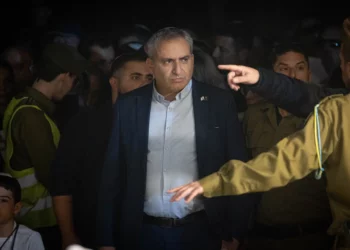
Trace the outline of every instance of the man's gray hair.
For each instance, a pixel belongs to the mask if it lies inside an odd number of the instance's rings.
[[[186,40],[190,47],[190,51],[192,54],[193,50],[193,40],[190,34],[186,31],[182,29],[174,27],[167,27],[162,29],[161,29],[154,33],[151,37],[147,42],[145,46],[145,52],[147,53],[148,57],[152,58],[153,57],[158,45],[160,42],[179,38],[182,38]]]

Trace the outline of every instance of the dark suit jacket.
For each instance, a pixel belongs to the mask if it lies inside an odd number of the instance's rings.
[[[116,105],[114,124],[102,174],[98,213],[98,239],[100,246],[111,246],[116,245],[118,249],[138,249],[140,232],[142,225],[147,164],[149,120],[153,89],[152,83],[120,97]],[[243,133],[237,117],[236,109],[232,95],[228,92],[193,80],[192,90],[193,100],[198,168],[199,177],[201,178],[216,171],[226,162],[231,159],[237,159],[245,161],[247,157]],[[215,230],[224,237],[239,237],[248,230],[256,195],[251,194],[233,197],[221,197],[205,200],[204,205],[210,222]]]

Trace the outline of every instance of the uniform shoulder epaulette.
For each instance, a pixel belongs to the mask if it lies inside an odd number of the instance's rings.
[[[248,108],[246,109],[257,111],[264,111],[262,110],[267,109],[271,107],[272,106],[273,106],[272,104],[264,101],[262,102],[261,102],[253,104],[248,105]]]
[[[275,107],[276,106],[271,103],[263,102],[265,103],[261,103],[259,107],[259,110],[263,112],[265,112],[270,109]]]
[[[261,104],[255,104],[249,105],[245,113],[245,116],[250,118],[248,119],[252,120],[256,121],[262,118],[263,115],[271,108],[271,104],[263,103],[259,103]]]
[[[325,97],[320,101],[319,102],[318,104],[321,105],[325,103],[330,100],[338,98],[343,97],[346,95],[344,94],[332,94],[334,95],[330,95]],[[305,120],[304,124],[306,124],[308,120],[309,120],[312,115],[314,115],[314,112],[311,112]]]
[[[335,94],[327,96],[320,101],[319,104],[322,104],[329,100],[341,97],[343,97],[346,95],[342,94]]]

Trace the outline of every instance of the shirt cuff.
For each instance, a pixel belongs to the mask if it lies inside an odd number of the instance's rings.
[[[200,185],[202,186],[204,191],[203,196],[210,198],[211,197],[219,195],[218,193],[219,189],[218,191],[221,182],[221,178],[218,172],[216,172],[203,178],[199,181]]]

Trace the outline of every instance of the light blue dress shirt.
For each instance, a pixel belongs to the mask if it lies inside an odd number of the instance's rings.
[[[191,202],[187,204],[182,200],[179,202],[170,202],[172,195],[166,192],[170,189],[194,181],[198,179],[196,146],[195,139],[195,127],[192,98],[192,81],[190,81],[184,89],[177,95],[175,100],[171,102],[165,100],[163,96],[159,94],[154,86],[150,115],[149,132],[146,189],[144,208],[144,212],[151,216],[173,218],[182,218],[189,214],[203,209],[203,204],[199,199],[195,199]]]

